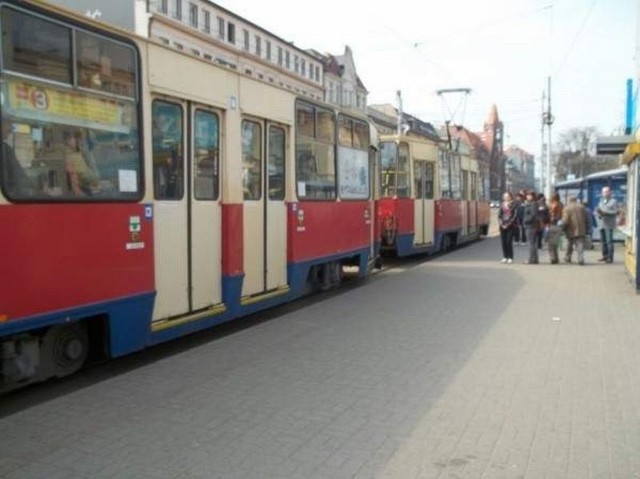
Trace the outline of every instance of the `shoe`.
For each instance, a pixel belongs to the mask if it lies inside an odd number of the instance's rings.
[[[508,262],[507,258],[504,258],[499,262],[504,264]]]
[[[539,264],[539,261],[527,261],[529,260],[522,262],[525,264]]]
[[[557,260],[551,260],[551,264],[557,264],[560,262]]]
[[[606,262],[607,260],[607,258],[606,257],[602,257],[597,260],[599,262]]]
[[[571,264],[572,262],[570,258],[564,258],[564,262],[567,264]]]
[[[613,260],[611,259],[607,259],[604,261],[608,264],[614,263],[613,262]]]
[[[512,264],[513,262],[513,260],[511,259],[507,259],[507,264]]]
[[[579,260],[578,265],[583,266],[585,264],[584,261],[580,261]]]

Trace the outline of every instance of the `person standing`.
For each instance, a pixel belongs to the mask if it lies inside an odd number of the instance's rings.
[[[558,194],[556,193],[551,196],[549,207],[549,220],[547,242],[551,264],[558,264],[559,262],[558,252],[560,240],[562,235],[562,227],[563,205]]]
[[[523,213],[523,225],[528,239],[529,247],[529,259],[524,263],[529,264],[539,264],[538,254],[537,233],[539,229],[539,222],[538,205],[534,191],[530,190],[526,194]]]
[[[515,203],[516,211],[515,229],[514,236],[516,242],[522,245],[525,245],[527,241],[525,229],[523,223],[524,207],[525,199],[525,195],[524,191],[520,191],[517,195]]]
[[[516,205],[510,192],[505,192],[503,195],[503,199],[498,212],[498,218],[503,256],[501,263],[511,264],[513,261],[513,235],[516,217]]]
[[[576,196],[573,195],[569,197],[569,202],[566,208],[564,209],[562,218],[563,228],[567,238],[568,244],[565,259],[565,263],[571,263],[573,250],[576,250],[579,265],[584,265],[584,240],[586,232],[586,212],[583,204],[577,200]]]
[[[612,196],[610,187],[606,186],[602,188],[602,194],[598,205],[596,211],[600,233],[602,248],[602,257],[598,260],[608,263],[612,263],[614,255],[613,230],[616,228],[616,223],[618,212],[618,204]]]
[[[539,193],[537,198],[538,206],[538,210],[539,228],[536,235],[537,239],[537,245],[538,249],[542,249],[543,242],[545,230],[549,223],[549,209],[547,204],[546,199],[543,193]]]

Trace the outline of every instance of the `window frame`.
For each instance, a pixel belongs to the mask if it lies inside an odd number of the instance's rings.
[[[266,177],[265,179],[267,183],[266,187],[267,193],[268,191],[267,198],[270,201],[284,201],[286,196],[287,172],[287,130],[284,126],[277,124],[267,124],[268,158],[266,159],[267,165]],[[271,132],[278,129],[282,134],[283,141],[282,150],[282,187],[279,189],[280,193],[276,196],[272,195],[271,190],[271,161],[272,154],[271,153]]]
[[[196,28],[197,29],[199,25],[198,26],[199,16],[199,9],[197,4],[193,2],[189,2],[189,25]]]
[[[31,74],[24,73],[4,68],[4,50],[0,50],[0,79],[13,78],[18,80],[23,79],[39,84],[52,87],[61,92],[78,92],[88,97],[94,97],[100,99],[115,99],[131,102],[132,110],[136,116],[136,134],[132,135],[131,139],[137,142],[136,179],[136,194],[130,197],[100,197],[86,196],[77,198],[49,196],[25,197],[13,197],[7,192],[4,181],[0,181],[0,189],[4,197],[11,203],[64,204],[130,203],[139,203],[144,197],[146,193],[146,184],[144,132],[145,118],[142,102],[140,96],[142,89],[142,80],[141,57],[138,47],[131,39],[86,25],[81,25],[65,18],[61,18],[56,15],[46,16],[35,10],[31,10],[14,4],[1,4],[0,9],[0,18],[4,18],[4,10],[11,10],[37,19],[55,24],[68,29],[71,55],[68,61],[71,74],[70,82],[62,82]],[[131,50],[133,65],[133,89],[132,96],[122,96],[106,91],[83,87],[78,85],[76,32],[86,33],[98,37],[103,40]],[[77,128],[93,129],[86,126]]]
[[[258,165],[257,171],[258,173],[258,181],[255,183],[259,189],[258,196],[247,197],[245,189],[246,185],[243,177],[242,183],[243,191],[243,202],[250,201],[262,201],[264,194],[264,144],[264,123],[258,120],[251,118],[242,118],[241,123],[241,156],[243,164],[245,152],[244,147],[244,138],[245,124],[252,124],[258,128],[258,140],[256,144],[259,148]]]
[[[173,101],[159,98],[154,98],[151,103],[151,119],[153,124],[154,116],[154,108],[156,104],[161,103],[167,105],[178,107],[178,111],[180,112],[181,142],[181,150],[182,182],[179,196],[159,196],[156,186],[156,173],[160,169],[156,170],[155,151],[152,144],[152,149],[151,153],[152,159],[152,167],[153,197],[155,201],[173,201],[178,202],[183,200],[185,196],[185,191],[188,187],[185,187],[185,177],[188,171],[186,161],[185,109],[184,105],[177,101]]]
[[[295,103],[295,109],[296,113],[295,118],[295,170],[296,195],[299,201],[317,201],[334,202],[338,200],[337,139],[337,116],[334,110],[303,100],[298,99]],[[333,156],[333,161],[326,164],[331,165],[333,169],[333,188],[330,196],[325,197],[321,197],[305,195],[300,195],[300,185],[302,173],[300,170],[299,157],[299,138],[312,146],[318,145],[329,147],[326,151]],[[298,135],[297,114],[298,108],[301,107],[309,109],[313,112],[314,126],[314,137],[302,136]],[[319,120],[320,114],[330,114],[333,135],[330,142],[327,136],[324,140],[319,131]]]
[[[196,181],[196,170],[199,166],[196,162],[197,140],[196,136],[197,132],[194,127],[190,133],[191,140],[193,147],[191,162],[191,169],[192,171],[191,178],[193,194],[193,199],[197,201],[220,201],[221,167],[221,117],[219,113],[202,107],[195,107],[193,110],[193,120],[192,125],[197,125],[197,116],[199,113],[212,116],[216,121],[216,126],[217,130],[216,135],[215,159],[213,164],[214,178],[213,188],[214,194],[210,197],[203,198],[198,196],[198,191]]]

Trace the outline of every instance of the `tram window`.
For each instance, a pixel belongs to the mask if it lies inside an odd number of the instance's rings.
[[[78,84],[81,86],[127,97],[135,97],[135,54],[131,48],[92,34],[80,31],[76,33],[78,56],[77,60],[78,76]]]
[[[396,189],[397,155],[397,144],[394,142],[382,142],[380,145],[380,186],[381,190],[380,193],[382,197],[391,197],[395,195]]]
[[[72,79],[71,42],[71,30],[63,26],[20,12],[7,8],[2,8],[2,42],[3,64],[4,69],[66,83],[71,83]]]
[[[340,145],[349,147],[353,146],[352,133],[353,121],[341,115],[340,114],[338,124],[338,136]]]
[[[401,143],[398,148],[397,191],[396,193],[398,197],[403,197],[405,198],[410,197],[411,193],[410,189],[409,172],[410,165],[409,160],[409,146],[405,143]]]
[[[157,100],[153,102],[152,111],[153,164],[154,190],[155,198],[161,200],[178,200],[183,197],[184,159],[183,153],[184,149],[183,136],[183,113],[180,105]]]
[[[208,111],[196,110],[194,117],[194,164],[193,168],[194,180],[194,192],[196,200],[216,200],[218,197],[219,155],[219,123],[217,115]]]
[[[243,192],[244,200],[259,200],[262,195],[262,144],[261,125],[253,121],[244,120],[242,123],[242,172]]]
[[[283,128],[271,126],[269,129],[269,152],[268,175],[268,187],[269,199],[274,200],[283,200],[285,196],[285,154],[286,148],[285,137],[285,131]]]
[[[450,155],[448,150],[439,150],[440,168],[440,186],[441,192],[440,196],[443,198],[452,198],[451,190],[450,159]]]
[[[142,195],[141,180],[141,161],[137,113],[134,103],[124,100],[103,99],[80,92],[75,92],[50,86],[36,85],[24,80],[17,80],[6,78],[4,87],[8,99],[6,112],[2,118],[2,160],[3,170],[0,175],[1,187],[7,198],[13,201],[75,201],[135,200]],[[51,111],[41,111],[29,102],[20,102],[20,98],[28,98],[40,103],[43,97],[52,100]],[[67,114],[65,123],[60,122],[61,115],[58,105],[73,104],[78,112],[72,116]],[[92,118],[96,116],[111,119],[97,127]]]
[[[296,109],[296,121],[297,135],[312,138],[315,136],[315,119],[314,112],[313,108],[309,107],[305,105],[299,105]]]
[[[422,162],[414,162],[414,187],[415,199],[423,199],[423,173]]]
[[[298,197],[308,199],[334,199],[336,194],[335,151],[335,117],[333,112],[300,101],[296,106],[296,176]],[[300,121],[307,121],[309,114],[315,119],[316,130],[312,132],[307,125]]]
[[[338,136],[339,140],[338,155],[338,174],[339,196],[343,199],[366,199],[370,196],[369,187],[369,154],[366,145],[362,147],[356,146],[356,127],[365,128],[368,136],[368,124],[340,115],[338,118]]]
[[[471,172],[470,175],[470,198],[473,202],[474,201],[478,200],[477,191],[477,180],[477,175],[475,172]]]
[[[450,174],[451,196],[452,199],[460,200],[462,197],[462,191],[461,178],[462,174],[461,167],[461,159],[459,154],[453,154],[450,158],[450,166],[451,170]]]
[[[354,124],[353,140],[355,148],[368,149],[370,143],[369,134],[369,125],[363,122],[356,121]]]
[[[335,120],[333,112],[326,110],[322,109],[318,109],[317,112],[317,139],[321,141],[326,142],[333,143],[335,140]]]
[[[434,164],[430,162],[424,164],[424,175],[425,179],[424,196],[425,199],[434,199]]]

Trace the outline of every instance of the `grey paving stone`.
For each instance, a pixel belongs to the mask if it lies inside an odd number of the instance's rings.
[[[273,319],[212,341],[195,341],[191,347],[166,346],[166,355],[152,351],[139,356],[133,369],[111,364],[85,373],[85,382],[70,378],[63,387],[48,383],[48,399],[37,400],[37,388],[0,399],[0,413],[5,406],[15,412],[0,416],[0,478],[169,478],[173,479],[234,478],[477,478],[640,477],[640,298],[633,293],[619,263],[609,266],[596,264],[597,252],[587,252],[588,266],[500,265],[497,240],[489,239],[428,262],[406,262],[402,268],[372,277],[364,284],[319,299],[304,307],[288,308]],[[104,370],[113,371],[106,379],[86,381]]]

